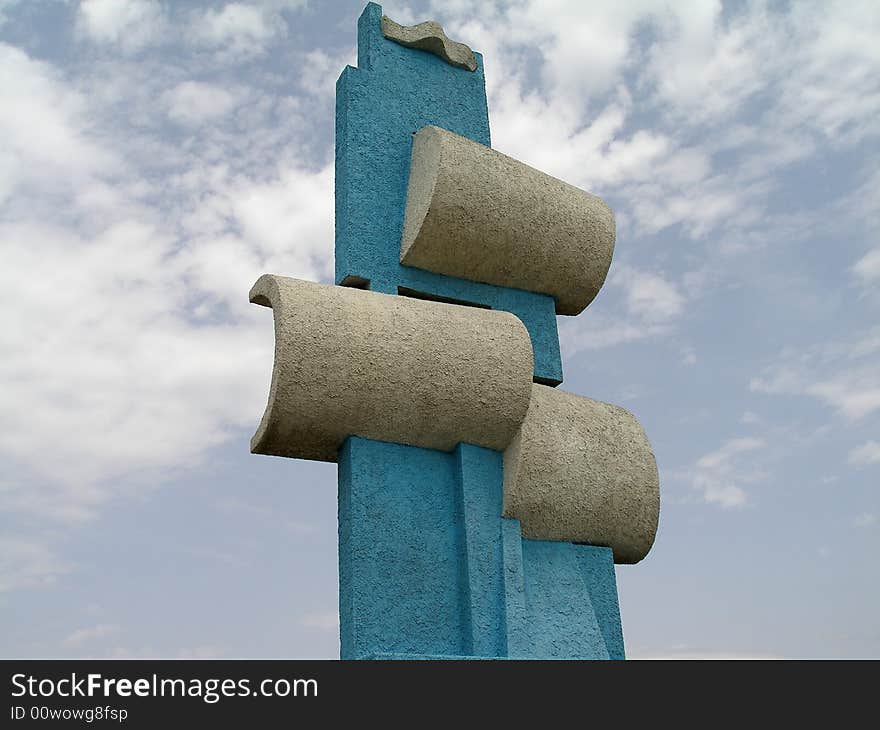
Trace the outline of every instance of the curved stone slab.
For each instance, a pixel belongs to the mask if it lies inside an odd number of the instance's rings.
[[[519,319],[509,313],[447,304],[317,283],[264,274],[250,291],[250,301],[273,308],[275,329],[275,359],[267,408],[250,446],[253,453],[336,462],[339,445],[350,435],[447,451],[463,441],[502,451],[514,436],[527,411],[531,390],[533,356],[528,333]]]
[[[633,415],[622,408],[534,383],[528,414],[519,432],[505,452],[503,516],[520,519],[523,538],[574,542],[611,547],[615,563],[636,563],[646,556],[654,541],[659,517],[659,477],[655,459],[644,431]]]
[[[433,272],[496,285],[549,294],[555,298],[557,314],[577,315],[592,301],[603,284],[611,262],[616,237],[613,211],[599,198],[478,143],[442,129],[428,125],[414,135],[400,255],[400,263]]]
[[[473,72],[478,68],[473,51],[465,44],[450,40],[446,35],[441,25],[435,21],[426,21],[413,26],[403,26],[383,15],[381,19],[381,29],[383,36],[401,45],[426,51],[432,53],[452,65]]]

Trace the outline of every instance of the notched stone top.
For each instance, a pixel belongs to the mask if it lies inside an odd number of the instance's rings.
[[[441,25],[435,21],[426,21],[413,26],[403,26],[383,15],[381,21],[381,29],[384,37],[403,46],[423,50],[434,54],[454,66],[471,71],[475,71],[477,67],[475,56],[470,47],[464,44],[450,40],[446,35]]]

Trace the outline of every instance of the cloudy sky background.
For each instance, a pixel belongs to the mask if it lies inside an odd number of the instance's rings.
[[[265,406],[272,361],[271,312],[246,303],[249,286],[263,271],[329,282],[332,274],[333,83],[346,63],[355,63],[356,21],[364,2],[0,1],[0,656],[338,657],[336,605],[336,494],[334,465],[249,456],[247,444]],[[618,244],[608,282],[593,305],[578,318],[559,318],[567,390],[629,407],[642,421],[655,449],[661,473],[662,515],[656,546],[644,563],[617,569],[627,650],[631,656],[880,656],[880,31],[880,4],[873,2],[529,2],[384,3],[384,12],[401,23],[437,18],[450,35],[484,53],[494,148],[606,198],[618,216]]]

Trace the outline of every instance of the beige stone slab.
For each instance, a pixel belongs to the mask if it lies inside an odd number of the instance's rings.
[[[470,47],[463,43],[453,41],[447,37],[442,27],[438,22],[431,20],[411,26],[403,26],[383,15],[381,19],[381,31],[385,37],[403,46],[423,50],[436,55],[451,65],[473,72],[477,69],[476,57]]]
[[[574,315],[580,313],[594,298],[604,282],[612,257],[615,240],[614,213],[601,199],[476,142],[430,125],[414,134],[400,257],[401,263],[437,273],[498,285],[549,294],[555,298],[557,314]]]
[[[529,335],[520,320],[509,313],[421,300],[264,274],[250,291],[250,301],[273,308],[275,331],[275,360],[267,408],[250,447],[256,453],[336,462],[338,446],[350,435],[449,451],[462,441],[502,451],[510,442],[526,414],[531,393],[533,356]]]
[[[541,385],[534,384],[528,414],[519,432],[504,453],[504,516],[520,519],[524,538],[577,542],[612,547],[616,563],[636,563],[645,556],[654,542],[659,516],[659,477],[655,458],[643,429],[634,416],[625,409]]]

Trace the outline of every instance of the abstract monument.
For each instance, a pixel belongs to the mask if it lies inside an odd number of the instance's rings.
[[[337,83],[336,140],[336,286],[264,274],[251,289],[251,302],[273,308],[275,331],[275,360],[267,409],[250,446],[254,453],[338,462],[339,600],[342,658],[625,658],[613,564],[641,561],[653,544],[659,513],[658,471],[652,451],[640,424],[625,409],[563,391],[556,315],[579,315],[597,295],[610,266],[615,237],[613,212],[598,198],[491,149],[482,57],[448,38],[436,22],[401,27],[370,2],[358,22],[358,66],[345,68]]]

